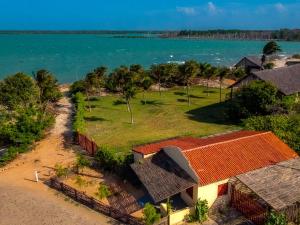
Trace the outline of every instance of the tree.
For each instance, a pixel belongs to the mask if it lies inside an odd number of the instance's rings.
[[[219,76],[219,86],[220,100],[220,104],[222,101],[222,87],[224,79],[228,76],[230,72],[231,72],[229,68],[225,67],[223,67],[219,69],[218,78]]]
[[[160,214],[156,212],[156,211],[155,207],[151,204],[150,203],[146,203],[144,208],[143,210],[144,220],[146,225],[152,225],[160,220]]]
[[[136,72],[132,71],[126,67],[125,66],[121,66],[114,71],[113,76],[114,81],[115,89],[118,89],[122,94],[122,95],[126,102],[127,108],[130,113],[131,117],[131,124],[133,124],[134,123],[132,107],[131,106],[131,99],[134,98],[137,92],[137,89],[138,75]]]
[[[73,95],[74,95],[79,92],[84,93],[86,92],[86,88],[85,81],[83,80],[77,80],[79,81],[75,81],[70,87],[70,94]]]
[[[54,103],[58,101],[61,97],[62,95],[59,89],[58,81],[57,80],[49,71],[45,70],[39,70],[35,75],[34,73],[34,78],[39,89],[40,97],[40,101],[44,108],[46,108],[48,103]]]
[[[152,78],[153,78],[156,83],[157,83],[160,96],[161,96],[161,88],[162,72],[162,64],[160,65],[152,65],[150,69],[150,73]]]
[[[267,59],[267,57],[276,53],[282,51],[280,46],[275,41],[271,41],[269,42],[265,45],[263,49],[263,53],[261,61],[262,61],[262,66],[264,65]]]
[[[94,94],[97,86],[98,84],[98,78],[96,74],[94,73],[88,73],[85,78],[85,88],[87,99],[89,103],[88,105],[89,107],[89,111],[91,111],[90,95]]]
[[[95,77],[94,85],[95,87],[98,91],[98,95],[101,96],[101,88],[103,87],[105,78],[106,76],[107,68],[103,66],[96,68],[93,72],[93,73]]]
[[[242,87],[233,93],[232,99],[230,103],[229,114],[233,119],[240,119],[247,118],[251,116],[260,115],[265,115],[269,114],[269,108],[277,102],[277,96],[278,90],[271,84],[267,82],[263,81],[253,81],[247,85]]]
[[[139,77],[138,86],[142,89],[143,93],[143,104],[147,104],[147,101],[145,99],[145,93],[149,90],[153,83],[153,81],[150,76],[148,71],[144,71],[143,73],[139,74]]]
[[[23,109],[37,104],[38,103],[39,95],[39,90],[33,79],[27,75],[26,75],[22,73],[17,73],[16,75],[10,76],[9,76],[3,80],[0,84],[0,104],[9,110]]]
[[[198,62],[190,60],[192,61],[188,61],[183,64],[179,66],[179,71],[181,76],[184,81],[186,87],[188,103],[189,107],[190,105],[190,99],[189,88],[192,82],[192,80],[199,72],[199,67]]]

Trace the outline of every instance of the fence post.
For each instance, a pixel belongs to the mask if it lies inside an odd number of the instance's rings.
[[[64,183],[60,182],[60,187],[62,192],[64,192],[64,189],[63,184]]]
[[[77,194],[77,190],[75,189],[74,188],[75,192],[75,196],[76,202],[78,199]]]

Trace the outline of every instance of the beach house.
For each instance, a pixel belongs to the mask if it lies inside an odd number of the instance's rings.
[[[256,56],[245,56],[247,57],[243,57],[239,62],[234,65],[234,67],[238,68],[242,68],[248,73],[253,72],[251,71],[256,71],[263,70],[262,61],[260,57]]]
[[[269,82],[275,86],[279,90],[281,94],[286,95],[298,94],[300,91],[300,63],[295,65],[267,70],[258,71],[254,71],[252,72],[248,75],[239,80],[231,86],[228,88],[239,88],[250,83],[251,81],[256,80],[260,80],[264,81]]]
[[[232,180],[239,179],[239,176],[262,168],[266,168],[291,160],[297,160],[296,164],[300,167],[300,161],[296,152],[294,151],[271,132],[241,131],[235,132],[203,138],[184,137],[180,138],[176,138],[134,147],[133,150],[135,161],[131,166],[150,196],[154,204],[160,205],[162,213],[166,215],[166,208],[165,204],[168,198],[173,200],[175,210],[169,217],[169,224],[174,224],[183,220],[187,214],[191,213],[198,199],[207,200],[210,208],[220,197],[225,204],[231,200],[232,184]],[[300,193],[297,193],[295,201],[300,201]],[[296,174],[300,176],[300,172],[298,170]],[[257,182],[263,182],[259,178]],[[290,182],[294,184],[296,182],[291,180]],[[300,179],[297,181],[300,186]],[[253,182],[249,184],[254,185]]]

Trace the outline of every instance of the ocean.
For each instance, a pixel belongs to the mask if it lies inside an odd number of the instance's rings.
[[[181,62],[192,59],[217,65],[231,66],[235,63],[242,57],[248,55],[259,55],[266,41],[241,41],[219,40],[195,40],[173,39],[162,39],[157,37],[141,38],[129,38],[110,35],[94,34],[0,34],[0,79],[18,72],[24,72],[30,75],[35,71],[42,69],[46,69],[55,74],[60,83],[69,83],[84,77],[86,73],[99,66],[105,65],[111,70],[120,65],[140,64],[146,67],[156,63],[175,62]],[[300,53],[300,42],[279,42],[283,50],[281,54],[288,55]]]

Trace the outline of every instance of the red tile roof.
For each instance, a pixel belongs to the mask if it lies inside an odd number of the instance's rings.
[[[237,175],[274,164],[279,162],[284,161],[298,157],[297,153],[294,151],[271,132],[241,131],[236,131],[238,132],[229,133],[217,136],[213,136],[205,138],[198,138],[186,137],[171,139],[136,147],[133,150],[144,155],[151,154],[158,152],[165,147],[169,147],[174,146],[179,148],[183,155],[189,162],[191,167],[199,178],[200,185],[204,185],[233,177]]]
[[[257,134],[261,132],[251,131],[237,131],[239,132],[234,132],[221,135],[219,135],[203,138],[183,137],[170,139],[157,142],[143,145],[137,146],[133,148],[133,151],[140,153],[144,155],[152,154],[160,151],[162,148],[171,146],[175,146],[181,149],[181,150],[185,150],[203,146],[216,143],[247,136]]]
[[[228,139],[221,142],[212,143],[207,145],[189,150],[182,151],[184,156],[187,158],[191,166],[199,177],[200,185],[205,185],[236,176],[250,171],[268,166],[277,163],[298,157],[297,153],[290,148],[271,132],[258,132],[255,134],[239,137],[229,140]],[[233,136],[238,135],[233,132]],[[221,140],[221,136],[217,139]]]

